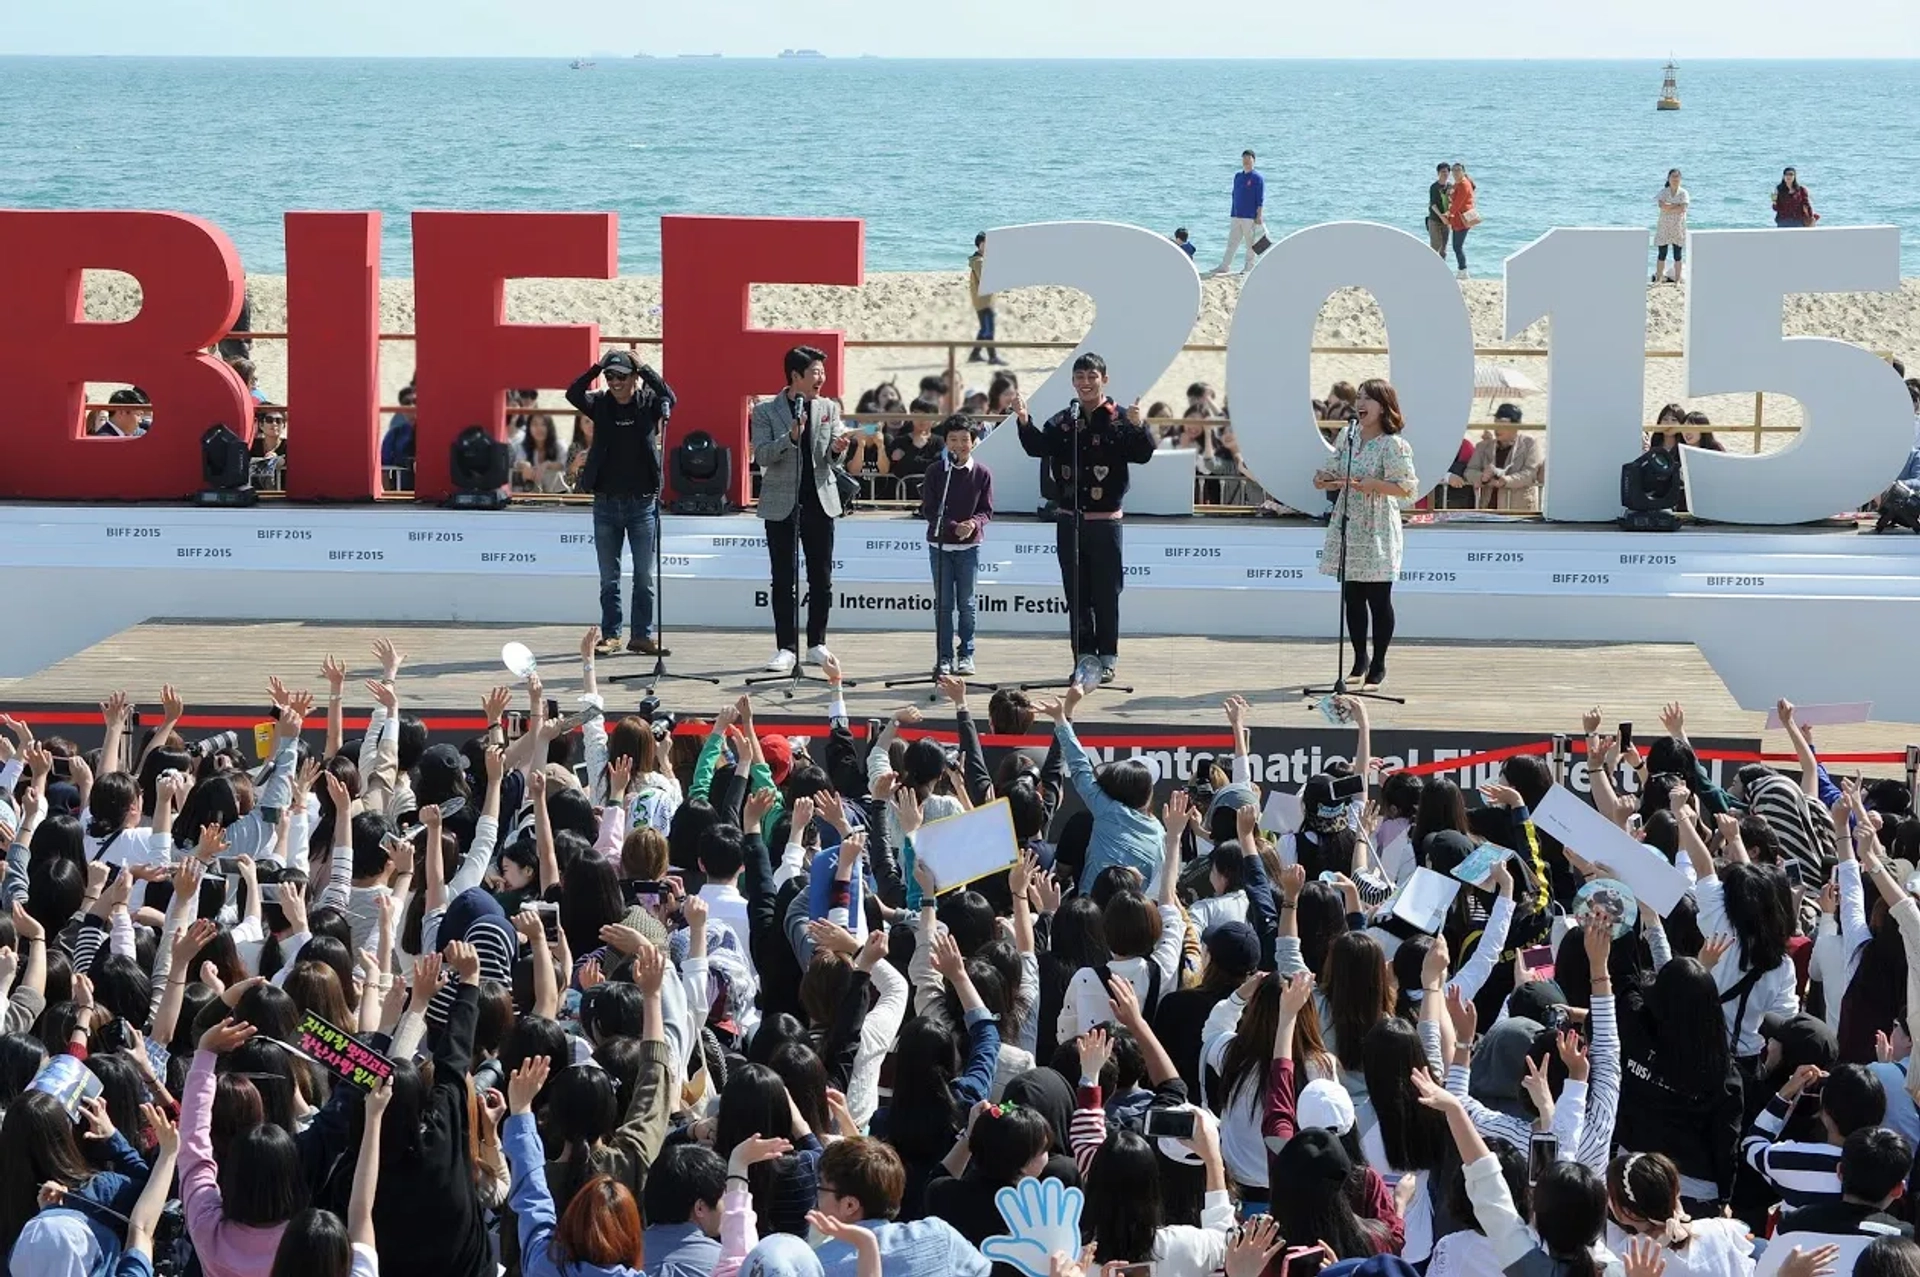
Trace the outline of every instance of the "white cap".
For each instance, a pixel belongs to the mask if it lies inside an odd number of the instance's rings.
[[[1311,1081],[1300,1093],[1296,1103],[1296,1118],[1298,1127],[1325,1129],[1336,1135],[1343,1135],[1352,1130],[1356,1122],[1356,1113],[1350,1094],[1339,1082],[1327,1078]]]

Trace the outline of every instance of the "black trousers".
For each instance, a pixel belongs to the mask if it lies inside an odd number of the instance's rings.
[[[765,522],[772,577],[772,608],[778,648],[798,653],[795,558],[796,531],[804,554],[808,584],[807,617],[807,646],[825,644],[832,599],[832,569],[834,553],[834,519],[803,501],[787,519]]]
[[[1062,511],[1056,523],[1056,548],[1069,616],[1069,633],[1076,659],[1083,655],[1116,656],[1119,624],[1119,598],[1124,582],[1122,523],[1118,520],[1082,520],[1078,561],[1074,554],[1074,521],[1071,515]]]
[[[1391,597],[1392,582],[1350,582],[1343,585],[1343,600],[1349,639],[1355,655],[1356,666],[1368,662],[1368,643],[1370,627],[1373,644],[1372,664],[1382,666],[1394,634],[1396,620]]]

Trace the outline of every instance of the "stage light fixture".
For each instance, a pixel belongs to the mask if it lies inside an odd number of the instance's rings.
[[[510,448],[506,442],[493,438],[481,425],[471,425],[460,432],[450,446],[449,469],[454,492],[443,504],[442,508],[474,510],[498,510],[506,508],[508,501],[507,486],[510,474]]]
[[[1682,473],[1678,457],[1664,449],[1651,449],[1621,468],[1621,502],[1626,511],[1616,522],[1625,531],[1654,532],[1676,532],[1680,525],[1674,512],[1679,503],[1682,485]]]
[[[1878,505],[1878,518],[1873,531],[1879,533],[1897,525],[1920,534],[1920,486],[1910,481],[1895,481],[1880,498]]]
[[[676,514],[699,515],[720,515],[729,511],[726,498],[731,462],[731,449],[717,446],[712,434],[703,430],[694,430],[670,454],[670,481],[675,497],[669,509]]]
[[[194,496],[194,505],[214,507],[242,507],[256,505],[257,495],[250,485],[250,458],[247,444],[224,423],[218,423],[206,429],[201,438],[202,476],[205,487]]]

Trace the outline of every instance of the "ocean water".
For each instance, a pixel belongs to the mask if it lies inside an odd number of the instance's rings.
[[[1382,221],[1418,232],[1434,163],[1458,158],[1475,174],[1484,221],[1468,242],[1478,275],[1552,226],[1653,225],[1655,193],[1670,166],[1683,168],[1697,228],[1770,226],[1769,195],[1783,165],[1796,164],[1827,226],[1894,223],[1906,230],[1904,274],[1920,272],[1920,62],[1698,62],[1680,68],[1681,112],[1656,113],[1662,58],[1637,62],[1194,62],[605,59],[589,72],[546,60],[0,58],[0,206],[172,208],[206,216],[233,237],[250,271],[283,269],[282,213],[289,209],[381,209],[386,273],[411,275],[408,211],[418,208],[618,211],[623,273],[657,271],[661,213],[860,216],[866,220],[869,270],[958,269],[977,229],[1028,221],[1090,217],[1193,232],[1203,268],[1216,262],[1225,237],[1229,184],[1243,146],[1259,151],[1272,232],[1348,217]]]

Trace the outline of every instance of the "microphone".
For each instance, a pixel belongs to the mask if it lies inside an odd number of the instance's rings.
[[[1070,421],[1077,427],[1081,417],[1081,407],[1077,396],[1070,401],[1069,409]]]

